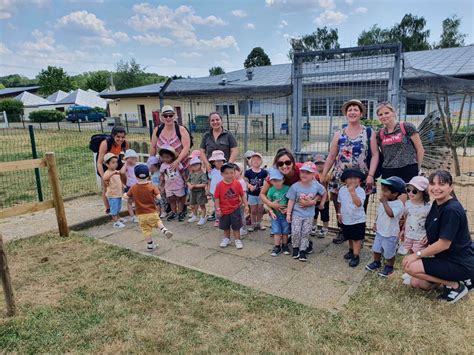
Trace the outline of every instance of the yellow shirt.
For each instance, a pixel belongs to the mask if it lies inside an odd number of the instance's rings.
[[[120,174],[116,174],[115,171],[113,171],[107,170],[104,174],[104,181],[108,182],[107,186],[106,195],[109,198],[121,198],[123,193],[123,187],[121,179]]]

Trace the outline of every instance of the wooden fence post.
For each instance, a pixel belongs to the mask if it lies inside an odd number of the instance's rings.
[[[57,168],[55,154],[51,152],[45,153],[45,158],[48,170],[48,174],[51,187],[52,194],[57,220],[59,232],[60,236],[69,236],[69,230],[67,222],[65,210],[61,190]]]
[[[3,248],[3,237],[0,233],[0,276],[4,292],[7,310],[6,314],[10,317],[15,315],[16,309],[14,298],[13,290],[11,282],[7,260],[7,258]]]

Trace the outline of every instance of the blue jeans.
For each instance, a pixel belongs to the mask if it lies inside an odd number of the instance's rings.
[[[276,217],[277,217],[275,220],[271,218],[271,230],[273,234],[278,235],[288,235],[290,232],[290,226],[286,219],[286,216],[277,214]]]
[[[110,215],[113,216],[118,216],[121,210],[122,204],[122,198],[108,198],[109,203],[110,207]]]

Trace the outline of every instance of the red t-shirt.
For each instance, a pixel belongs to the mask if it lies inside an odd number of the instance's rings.
[[[229,215],[241,206],[241,201],[240,197],[244,196],[244,192],[242,186],[239,181],[235,180],[229,184],[224,181],[222,181],[217,184],[214,196],[215,199],[219,199],[221,212],[222,215]]]

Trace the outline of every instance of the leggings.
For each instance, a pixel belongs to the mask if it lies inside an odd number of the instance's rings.
[[[309,246],[309,236],[312,228],[313,222],[313,217],[308,218],[304,218],[296,216],[293,216],[291,226],[292,236],[291,234],[293,248],[298,248],[301,250],[306,250]]]

